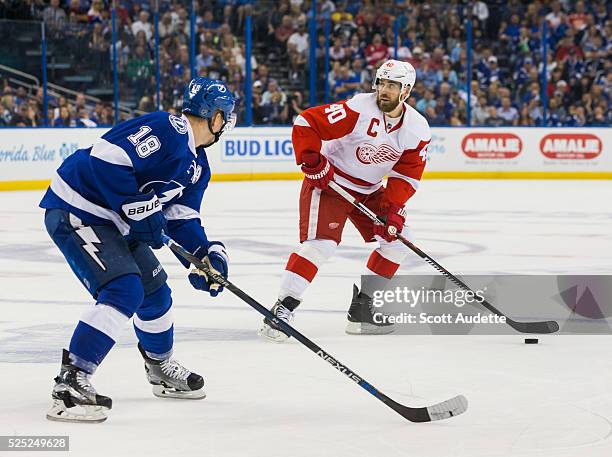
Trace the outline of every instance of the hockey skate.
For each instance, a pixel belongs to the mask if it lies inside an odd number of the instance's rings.
[[[86,372],[71,364],[69,351],[64,349],[60,374],[55,379],[55,384],[52,391],[53,404],[46,414],[47,419],[55,421],[89,423],[100,423],[107,419],[106,412],[112,408],[112,398],[97,394],[89,379],[90,375]]]
[[[163,360],[157,360],[149,357],[144,350],[142,346],[138,343],[138,348],[145,361],[145,369],[148,381],[153,386],[152,390],[154,395],[161,398],[170,398],[189,399],[193,400],[202,399],[206,397],[203,387],[204,383],[202,376],[191,372],[180,364],[177,360],[170,358]]]
[[[372,298],[365,294],[360,292],[357,286],[354,284],[352,301],[347,315],[348,321],[345,332],[348,334],[377,335],[388,334],[394,332],[395,328],[393,324],[385,322],[381,323],[375,322],[372,302]]]
[[[281,300],[279,299],[270,311],[280,320],[289,323],[293,320],[295,308],[300,304],[300,301],[292,297],[288,296]],[[258,334],[263,337],[272,342],[281,343],[287,340],[289,336],[270,320],[266,318]]]

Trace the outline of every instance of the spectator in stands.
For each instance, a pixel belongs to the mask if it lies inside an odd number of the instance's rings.
[[[99,127],[109,127],[113,125],[114,121],[114,111],[109,105],[105,104],[102,111],[101,115],[96,122]]]
[[[378,33],[374,35],[371,45],[370,43],[365,49],[365,55],[368,66],[374,69],[379,67],[389,56],[388,47],[382,41],[382,36]]]
[[[304,67],[307,61],[309,46],[309,35],[306,31],[306,25],[304,20],[298,22],[297,30],[288,38],[287,45],[287,49],[289,57],[291,76],[292,81],[300,81],[299,73]]]
[[[246,75],[246,50],[244,44],[240,44],[232,50],[234,56],[236,60],[236,64],[239,66],[243,80]],[[258,68],[258,63],[256,58],[253,53],[251,56],[251,71],[256,71]],[[238,52],[236,53],[236,49]]]
[[[28,118],[28,107],[27,103],[23,103],[18,105],[16,110],[13,114],[9,125],[15,127],[25,127],[29,125]]]
[[[97,81],[104,85],[108,84],[110,77],[110,62],[108,58],[108,55],[111,43],[106,35],[101,22],[96,22],[93,27],[89,45],[90,57],[94,65]]]
[[[166,12],[161,16],[161,20],[159,22],[159,36],[161,40],[162,40],[168,36],[171,36],[176,33],[176,22],[173,20],[171,12]]]
[[[282,124],[286,122],[288,117],[288,107],[282,100],[284,94],[283,94],[278,90],[272,92],[268,101],[264,101],[262,105],[262,120],[264,124]]]
[[[365,47],[361,46],[360,42],[359,37],[356,33],[353,33],[350,39],[350,43],[347,51],[349,55],[350,60],[353,61],[356,59],[365,59]]]
[[[256,82],[258,82],[262,91],[263,91],[263,89],[268,87],[268,84],[270,80],[268,66],[264,64],[259,64],[257,70]]]
[[[487,64],[481,67],[481,71],[480,80],[481,84],[485,86],[489,86],[492,82],[501,81],[502,79],[500,70],[498,66],[498,61],[496,56],[492,55],[487,59]]]
[[[86,7],[82,5],[80,0],[70,0],[70,5],[68,11],[68,21],[72,23],[85,24],[89,21]]]
[[[78,115],[76,121],[76,127],[83,127],[92,128],[98,126],[91,118],[88,109],[85,107],[78,109]]]
[[[66,22],[66,13],[60,6],[60,0],[50,0],[49,6],[45,8],[42,14],[42,18],[46,25],[53,31],[58,32],[63,28]]]
[[[436,104],[432,90],[426,90],[424,94],[416,103],[416,108],[420,113],[425,115],[429,107],[435,108]]]
[[[261,102],[263,89],[262,88],[262,84],[259,80],[254,82],[252,91],[253,117],[253,122],[256,124],[261,124],[263,120],[263,116],[262,114],[261,107],[262,103]]]
[[[486,97],[483,95],[477,98],[477,102],[474,106],[471,111],[471,123],[474,125],[485,125],[488,118],[489,118],[490,114],[488,109]]]
[[[5,125],[3,126],[11,125],[12,118],[14,113],[14,100],[12,95],[5,90],[0,100],[0,125]]]
[[[604,108],[601,106],[596,106],[594,110],[593,109],[593,114],[588,123],[590,126],[605,127],[610,127],[610,119],[606,119]]]
[[[280,88],[276,80],[271,78],[268,83],[267,89],[262,95],[262,105],[271,104],[272,96],[276,93],[280,94],[280,103],[283,107],[286,103],[287,96]]]
[[[200,25],[205,31],[211,31],[213,32],[217,30],[220,26],[220,24],[214,20],[214,17],[212,11],[208,10],[206,10],[204,14],[203,19]]]
[[[134,87],[137,98],[141,98],[148,86],[152,73],[152,64],[149,58],[146,54],[145,49],[141,46],[136,47],[135,55],[130,60],[127,67],[127,76],[130,82]]]
[[[349,98],[356,93],[361,84],[358,77],[349,70],[348,64],[340,67],[340,71],[334,82],[334,91],[336,100],[344,100]]]
[[[137,21],[133,22],[131,29],[134,36],[138,36],[138,32],[143,31],[146,37],[146,40],[149,41],[151,40],[153,34],[153,30],[152,26],[149,22],[149,13],[143,10],[140,13]]]
[[[74,127],[76,124],[72,117],[71,112],[69,106],[60,106],[58,115],[53,121],[53,127]]]
[[[372,77],[371,72],[364,68],[364,60],[360,58],[352,58],[352,71],[356,76],[358,81],[361,85],[365,85],[370,91],[371,87],[370,86],[372,81]]]
[[[502,118],[498,116],[496,107],[495,106],[491,106],[487,109],[489,109],[489,116],[485,123],[486,126],[497,127],[507,125],[505,120]]]
[[[509,97],[503,97],[502,100],[501,107],[497,111],[498,116],[506,121],[506,125],[514,125],[514,126],[518,125],[519,114],[516,108],[511,105],[511,101]]]
[[[301,91],[293,91],[288,98],[288,117],[287,121],[292,124],[297,116],[303,112],[306,108],[304,105],[304,99],[303,95]]]
[[[93,0],[90,8],[87,14],[88,19],[89,23],[102,22],[104,21],[104,6],[102,0]]]
[[[452,68],[448,56],[444,56],[442,66],[436,73],[436,84],[439,85],[445,82],[449,84],[452,88],[457,89],[459,88],[459,81],[456,72]]]
[[[290,15],[283,16],[281,24],[276,28],[275,33],[275,44],[277,52],[281,55],[285,55],[287,41],[293,32],[293,29],[291,17]]]
[[[82,108],[86,108],[86,101],[85,94],[81,92],[80,92],[76,94],[74,110],[76,112]]]
[[[211,68],[215,66],[215,61],[213,56],[211,55],[210,50],[207,45],[201,43],[200,48],[200,53],[196,57],[196,70],[198,75],[205,76]]]
[[[146,112],[150,112],[155,111],[156,107],[153,98],[146,95],[140,99],[138,106],[138,110]]]
[[[446,104],[444,99],[440,98],[436,100],[436,106],[434,110],[435,114],[433,118],[428,122],[432,125],[437,127],[441,127],[449,124],[449,116],[445,113],[447,112],[446,108]]]
[[[329,52],[329,56],[330,62],[339,62],[342,64],[348,57],[346,48],[343,46],[343,42],[342,37],[335,37],[333,40],[333,46],[330,47]]]
[[[289,0],[282,0],[276,8],[270,9],[268,13],[267,28],[266,40],[269,47],[273,46],[275,43],[275,35],[276,29],[280,26],[284,16],[289,12]]]

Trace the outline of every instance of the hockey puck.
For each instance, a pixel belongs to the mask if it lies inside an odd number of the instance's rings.
[[[540,341],[536,338],[526,338],[524,341],[525,344],[538,344],[539,342]]]

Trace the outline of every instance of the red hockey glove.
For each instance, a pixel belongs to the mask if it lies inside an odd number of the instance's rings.
[[[327,189],[330,181],[333,179],[334,173],[334,167],[329,162],[325,156],[321,155],[319,162],[315,167],[309,167],[304,164],[301,168],[305,175],[306,180],[313,186],[322,189]]]
[[[378,224],[374,224],[374,234],[379,236],[389,242],[391,242],[396,239],[396,235],[402,231],[406,216],[405,208],[392,203],[389,203],[383,211],[385,211],[381,218],[385,221],[385,225]]]

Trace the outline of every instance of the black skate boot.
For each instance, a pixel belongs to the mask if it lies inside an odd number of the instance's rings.
[[[162,398],[198,399],[202,399],[206,397],[203,387],[204,383],[202,376],[191,372],[180,364],[176,359],[170,358],[163,360],[154,359],[148,356],[139,342],[138,348],[145,361],[145,369],[148,381],[153,387],[152,389],[155,396]]]
[[[347,315],[348,321],[345,332],[348,334],[362,334],[375,335],[388,334],[394,332],[395,328],[393,324],[389,323],[384,319],[382,323],[374,321],[374,312],[372,302],[372,298],[365,294],[359,291],[358,287],[354,284],[352,301]]]
[[[289,323],[293,320],[295,308],[301,303],[301,301],[287,295],[283,300],[279,299],[270,311],[280,320]],[[259,335],[273,342],[281,343],[287,340],[289,336],[270,320],[266,318],[259,332]]]
[[[45,416],[50,420],[68,422],[95,423],[103,422],[107,419],[106,412],[112,408],[112,402],[111,398],[98,394],[90,382],[90,374],[71,364],[69,351],[64,349],[60,374],[55,379],[55,384],[52,391],[53,404]]]

